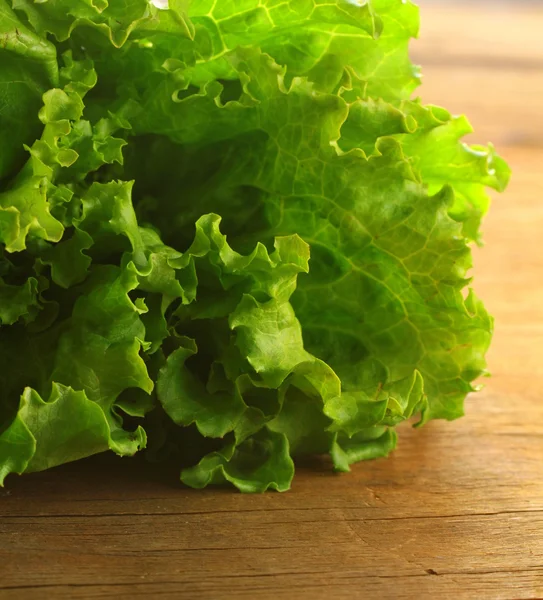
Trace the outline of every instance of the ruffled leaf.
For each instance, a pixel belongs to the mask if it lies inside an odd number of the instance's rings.
[[[269,489],[280,491],[288,490],[294,474],[294,465],[289,453],[288,441],[285,435],[263,429],[248,440],[237,447],[232,444],[226,446],[223,450],[215,452],[205,457],[198,465],[186,470],[182,473],[182,481],[191,487],[202,488],[210,484],[217,484],[229,482],[243,492],[263,492]]]
[[[50,87],[58,84],[57,52],[54,45],[31,30],[8,5],[7,1],[3,0],[0,4],[0,62],[2,66],[0,73],[0,146],[3,150],[0,154],[0,180],[9,175],[24,157],[23,144],[32,142],[39,133],[41,127],[36,115],[41,104],[41,95]]]
[[[0,159],[0,475],[41,469],[108,449],[127,456],[146,446],[148,428],[154,457],[172,455],[184,465],[182,480],[195,487],[228,482],[245,491],[288,490],[293,473],[292,456],[329,453],[337,471],[347,471],[355,461],[387,455],[396,444],[395,426],[406,419],[455,418],[463,413],[463,400],[485,368],[485,355],[492,333],[492,319],[470,289],[471,243],[480,241],[479,225],[489,203],[485,188],[504,189],[510,172],[491,147],[468,147],[460,138],[471,130],[466,120],[409,98],[418,81],[418,71],[408,60],[407,43],[418,31],[418,9],[407,0],[258,1],[222,2],[171,0],[162,9],[147,0],[42,0],[12,0],[13,9],[0,0],[1,73],[0,138],[9,149]],[[25,166],[19,149],[29,152]],[[59,69],[57,48],[64,50]]]

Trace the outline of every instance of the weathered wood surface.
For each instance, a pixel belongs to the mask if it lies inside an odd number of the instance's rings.
[[[543,90],[543,13],[537,6],[475,9],[463,4],[454,8],[425,2],[423,40],[414,44],[413,57],[425,67],[424,99],[469,114],[477,130],[474,141],[495,140],[515,171],[509,191],[497,199],[485,224],[486,248],[476,252],[476,287],[497,319],[495,342],[489,356],[493,376],[484,392],[467,402],[467,417],[454,423],[432,423],[418,432],[403,426],[398,451],[389,459],[359,464],[350,475],[334,476],[321,462],[299,468],[291,493],[244,496],[229,490],[190,491],[176,483],[176,475],[135,460],[101,457],[24,478],[10,478],[0,496],[0,599],[152,598],[427,598],[476,599],[543,598],[543,121],[541,117]]]

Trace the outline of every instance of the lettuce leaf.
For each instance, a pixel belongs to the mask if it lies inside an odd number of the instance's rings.
[[[296,456],[328,453],[336,471],[348,471],[354,462],[387,455],[396,446],[396,425],[417,416],[419,426],[434,418],[455,419],[463,414],[463,401],[484,371],[494,323],[470,287],[471,244],[481,242],[480,223],[490,205],[486,189],[504,190],[510,171],[491,146],[467,146],[461,138],[471,131],[468,121],[411,97],[420,75],[408,59],[408,43],[418,32],[418,9],[406,0],[256,1],[170,0],[168,9],[146,0],[0,1],[0,57],[5,64],[0,81],[10,95],[0,95],[0,222],[0,484],[8,474],[41,470],[107,450],[126,457],[145,449],[150,459],[178,461],[183,482],[196,488],[227,482],[244,492],[289,489]]]

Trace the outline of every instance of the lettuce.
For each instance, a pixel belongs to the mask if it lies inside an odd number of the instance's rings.
[[[411,98],[420,76],[408,59],[408,42],[418,31],[418,9],[408,0],[291,0],[170,0],[169,7],[146,0],[0,0],[0,483],[9,474],[37,471],[107,450],[128,457],[145,448],[149,459],[178,461],[183,482],[197,488],[226,481],[245,492],[288,489],[294,473],[294,458],[309,454],[329,454],[336,470],[347,471],[354,462],[386,455],[396,446],[396,426],[405,420],[454,419],[463,414],[463,401],[485,370],[485,354],[491,339],[493,320],[470,288],[471,244],[480,242],[479,226],[489,204],[486,188],[505,189],[509,167],[488,147],[466,145],[461,138],[472,130],[466,119]]]

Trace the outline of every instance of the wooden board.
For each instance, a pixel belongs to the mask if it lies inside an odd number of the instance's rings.
[[[423,66],[423,85],[419,92],[426,102],[444,106],[453,113],[467,113],[477,132],[471,136],[471,142],[486,143],[491,140],[500,149],[506,146],[543,147],[543,118],[541,109],[543,94],[543,35],[539,32],[543,21],[543,4],[536,2],[530,3],[514,0],[471,5],[453,0],[436,7],[435,0],[423,0],[418,2],[421,6],[421,32],[418,40],[412,44],[411,53],[413,61]]]
[[[543,598],[543,144],[543,127],[540,110],[543,87],[543,9],[486,5],[482,10],[459,4],[454,8],[425,2],[422,39],[413,48],[413,58],[425,66],[424,100],[470,113],[480,142],[493,137],[515,172],[508,194],[497,198],[485,225],[486,248],[476,252],[476,288],[496,317],[496,337],[489,358],[493,376],[484,392],[467,401],[467,417],[454,423],[433,422],[418,432],[402,426],[399,448],[390,459],[358,464],[350,475],[334,475],[319,461],[299,467],[291,493],[247,496],[227,490],[190,491],[177,484],[175,471],[150,466],[141,461],[101,456],[41,474],[11,479],[0,493],[0,599],[163,598],[318,598],[420,598],[483,599]]]

